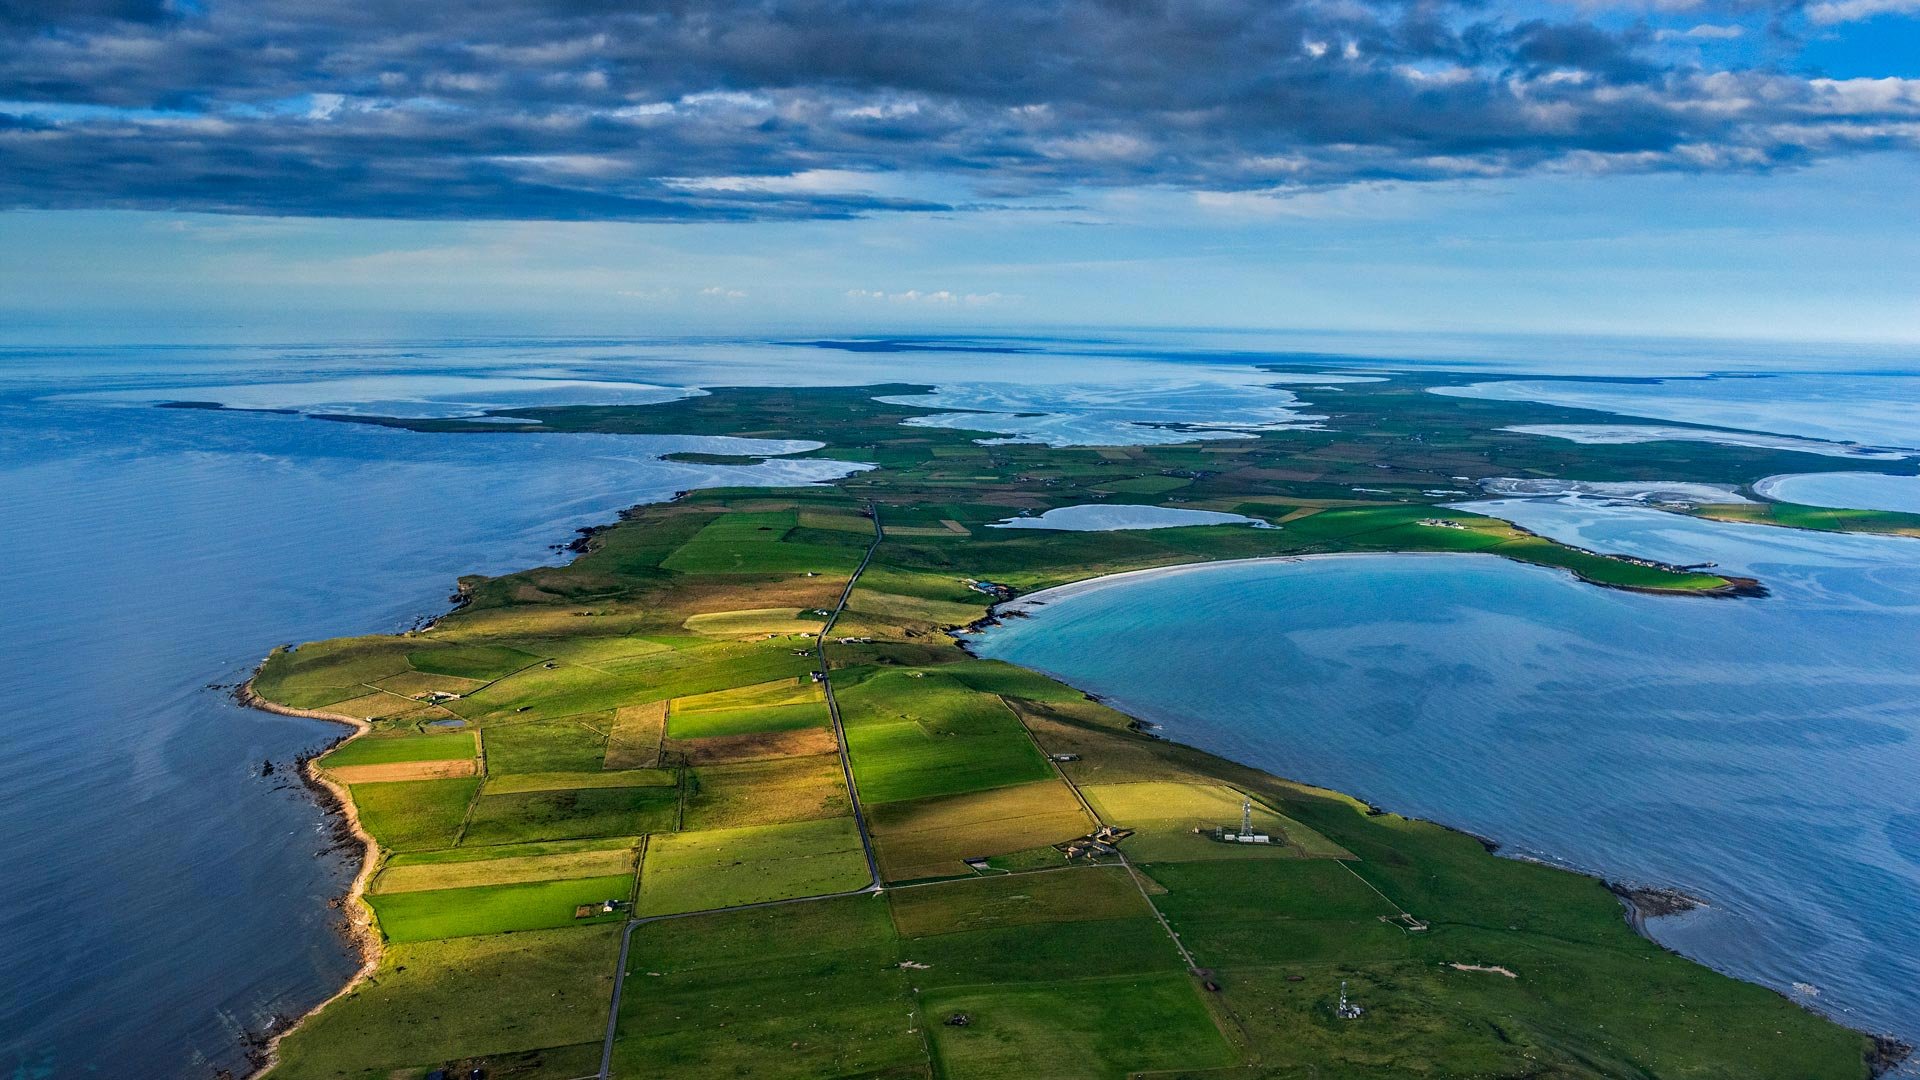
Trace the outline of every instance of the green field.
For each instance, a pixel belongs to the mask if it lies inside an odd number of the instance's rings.
[[[1734,592],[1727,578],[1574,549],[1441,503],[1478,480],[1514,476],[1749,484],[1766,475],[1873,464],[1717,444],[1578,445],[1503,429],[1581,419],[1579,410],[1431,394],[1470,376],[1403,372],[1334,395],[1320,427],[1128,449],[975,443],[981,433],[902,424],[931,410],[875,401],[925,388],[734,388],[654,406],[526,409],[540,432],[727,434],[820,441],[812,455],[875,465],[827,486],[707,489],[629,511],[568,564],[461,582],[470,602],[425,631],[277,649],[253,683],[272,702],[372,719],[373,730],[330,757],[383,857],[365,902],[387,944],[378,973],[291,1036],[271,1079],[419,1080],[429,1069],[482,1067],[505,1080],[576,1080],[598,1069],[600,1036],[615,1022],[614,1076],[647,1078],[1259,1077],[1276,1079],[1865,1080],[1867,1040],[1784,999],[1666,952],[1628,928],[1617,899],[1594,879],[1490,855],[1477,840],[1139,733],[1132,718],[1036,672],[969,657],[945,631],[986,612],[980,581],[1021,593],[1104,574],[1221,559],[1374,551],[1482,553],[1555,569],[1604,585],[1678,594]],[[1008,516],[1103,500],[1163,502],[1260,516],[1281,526],[1054,533],[983,528]],[[812,636],[875,536],[872,512],[885,530],[833,631],[821,642],[885,890],[865,896],[870,876],[829,717]],[[574,924],[578,905],[633,895],[635,925],[619,1015],[607,1016],[618,928]],[[1771,504],[1722,515],[1805,527],[1889,531],[1887,518]],[[1275,845],[1225,845],[1193,831],[1237,822],[1245,798]],[[1131,862],[1067,849],[1103,823],[1138,830],[1117,842]],[[512,435],[515,425],[374,420],[420,430]],[[1368,1011],[1358,1022],[1331,1014],[1342,979]],[[1207,974],[1189,974],[1168,925]],[[485,775],[422,780],[475,762]],[[451,715],[469,728],[422,735]]]
[[[637,989],[623,1000],[613,1064],[615,1078],[640,1080],[664,1076],[741,1077],[770,1080],[817,1080],[824,1077],[926,1078],[928,1062],[882,900],[869,896],[654,923],[634,933],[628,983]]]
[[[536,841],[632,835],[675,828],[679,794],[677,788],[650,784],[643,786],[597,787],[520,792],[501,795],[483,794],[474,804],[462,842],[467,845],[515,844]]]
[[[1216,1026],[1199,998],[1194,981],[1182,972],[987,989],[957,989],[928,993],[923,1001],[930,1017],[936,1020],[963,1012],[971,1019],[965,1028],[939,1023],[929,1026],[942,1076],[960,1080],[1000,1078],[1024,1073],[1056,1079],[1116,1080],[1138,1071],[1216,1068],[1236,1063],[1238,1055]]]
[[[869,877],[857,830],[850,816],[812,821],[682,833],[654,837],[643,861],[638,912],[644,915],[670,914],[846,891],[867,885]]]
[[[423,735],[392,735],[363,737],[349,741],[327,755],[323,764],[330,768],[362,765],[462,759],[474,757],[476,750],[473,734],[463,731]]]
[[[388,850],[407,851],[450,846],[457,840],[462,823],[480,785],[479,778],[463,779],[408,781],[352,785],[349,789],[364,827]]]
[[[632,895],[633,879],[629,873],[615,876],[478,886],[450,889],[375,894],[368,898],[388,941],[405,942],[570,926],[595,922],[623,921],[626,913],[597,914],[587,919],[575,919],[575,907],[611,899],[625,901]]]
[[[884,671],[875,674],[839,693],[855,775],[863,798],[873,804],[974,791],[1043,779],[1052,774],[1049,766],[1025,734],[1014,714],[996,699],[971,692],[961,683],[941,673]]]
[[[271,1074],[280,1080],[362,1080],[400,1069],[426,1070],[448,1061],[483,1054],[509,1054],[592,1043],[596,1060],[618,947],[617,928],[601,926],[389,945],[374,978],[333,1004],[280,1045],[280,1063]]]

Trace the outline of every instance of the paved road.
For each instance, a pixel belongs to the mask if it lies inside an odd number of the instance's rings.
[[[827,637],[848,604],[852,590],[885,536],[876,505],[868,504],[874,527],[874,537],[846,584],[837,603],[818,635],[816,649],[821,680],[838,748],[838,752],[869,871],[869,884],[858,889],[812,896],[728,906],[697,911],[629,919],[623,929],[597,1080],[608,1080],[633,932],[643,925],[664,920],[768,908],[854,896],[879,894],[882,890],[876,856],[852,771],[844,728],[832,686],[831,673],[826,654]]]

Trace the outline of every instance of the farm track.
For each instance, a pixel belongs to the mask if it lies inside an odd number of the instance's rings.
[[[630,919],[623,928],[597,1080],[609,1080],[632,935],[638,927],[660,921],[777,907],[862,895],[878,895],[882,890],[875,851],[852,769],[845,731],[832,684],[826,649],[828,637],[850,600],[851,593],[885,536],[876,504],[868,504],[875,534],[857,567],[849,577],[835,607],[817,636],[815,654],[819,663],[818,670],[836,740],[840,762],[869,872],[869,884],[854,890]]]

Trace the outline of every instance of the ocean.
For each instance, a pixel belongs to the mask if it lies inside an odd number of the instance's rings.
[[[0,651],[0,986],[0,1074],[14,1080],[99,1076],[204,1077],[245,1066],[244,1035],[327,997],[355,967],[330,906],[352,872],[290,765],[341,734],[331,725],[238,709],[229,692],[274,644],[401,629],[444,611],[455,578],[565,559],[552,547],[627,506],[707,483],[791,483],[833,476],[842,465],[775,461],[745,469],[661,462],[672,449],[782,450],[732,441],[552,435],[426,435],[306,418],[301,411],[454,415],[521,402],[669,400],[712,385],[927,383],[997,436],[1061,444],[1139,441],[1173,420],[1217,433],[1314,422],[1316,386],[1258,371],[1215,336],[1150,335],[1135,341],[1012,339],[997,353],[946,353],[729,340],[408,342],[215,348],[0,349]],[[1236,572],[1260,603],[1213,593],[1176,678],[1139,685],[1146,642],[1101,598],[1163,587],[1152,582],[1088,595],[987,641],[1164,720],[1174,735],[1501,839],[1511,850],[1702,893],[1714,907],[1659,932],[1694,956],[1775,985],[1815,987],[1818,1004],[1865,1025],[1914,1034],[1915,822],[1913,759],[1917,542],[1834,538],[1715,525],[1585,503],[1530,500],[1506,508],[1535,528],[1597,530],[1602,543],[1749,564],[1777,590],[1769,601],[1728,603],[1625,596],[1488,559],[1347,560]],[[1604,372],[1606,358],[1688,371],[1678,346],[1571,352],[1579,372]],[[1482,360],[1441,361],[1485,371],[1534,371],[1503,341]],[[1837,358],[1816,376],[1822,391],[1873,399],[1887,381],[1832,382]],[[165,401],[213,401],[281,413],[151,408]],[[1419,364],[1404,341],[1385,367]],[[1264,673],[1250,688],[1227,661]]]

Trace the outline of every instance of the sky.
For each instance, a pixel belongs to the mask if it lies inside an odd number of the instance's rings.
[[[305,0],[0,0],[0,341],[312,340],[333,337],[922,330],[1124,326],[1606,334],[1920,343],[1920,0],[1032,0],[609,2],[597,0],[318,4]]]

